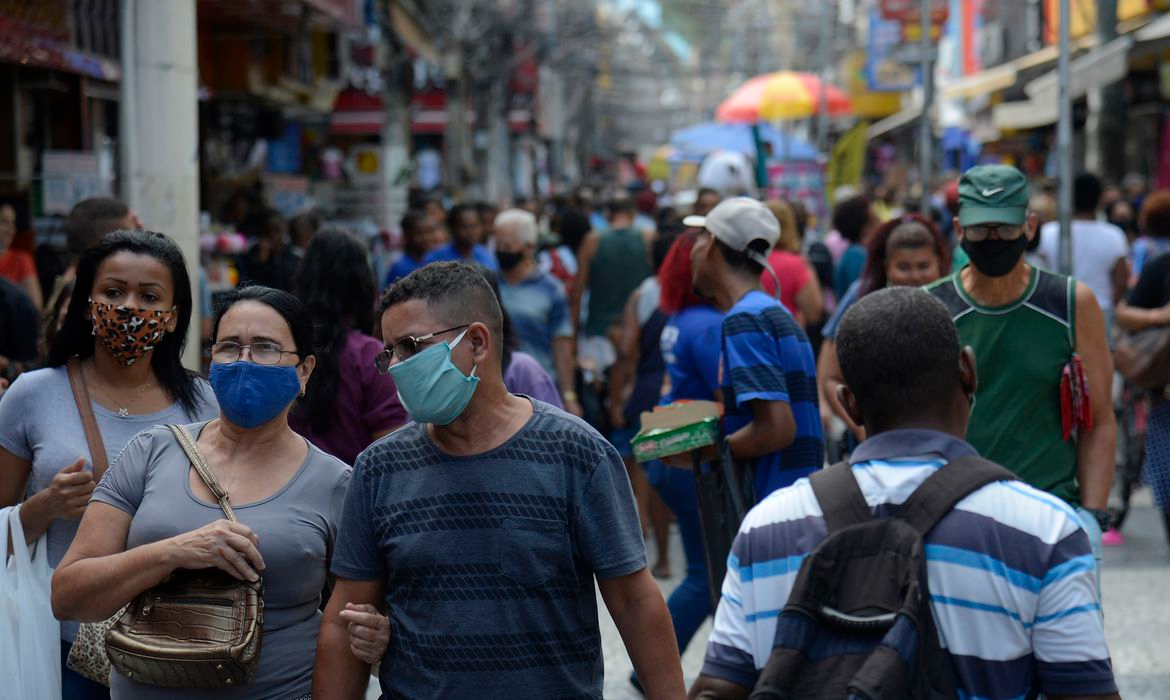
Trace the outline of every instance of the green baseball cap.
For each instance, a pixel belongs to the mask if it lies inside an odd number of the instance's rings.
[[[1025,224],[1029,199],[1029,185],[1024,175],[1016,168],[1004,165],[985,165],[972,168],[961,177],[959,184],[959,225],[963,227],[982,224],[995,223],[1019,226]]]

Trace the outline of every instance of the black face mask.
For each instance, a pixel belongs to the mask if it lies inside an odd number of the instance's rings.
[[[1027,248],[1028,240],[1026,235],[1020,235],[1017,239],[1008,241],[996,239],[974,242],[964,238],[961,244],[962,249],[967,253],[973,266],[984,275],[995,278],[1002,277],[1008,274],[1014,269]]]
[[[515,268],[524,260],[524,252],[508,252],[496,250],[496,256],[501,270],[507,271]]]

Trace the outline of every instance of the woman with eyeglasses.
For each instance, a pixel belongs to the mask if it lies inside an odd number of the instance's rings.
[[[155,425],[209,420],[219,413],[209,385],[184,369],[180,360],[192,313],[191,286],[183,256],[175,242],[161,233],[122,230],[111,233],[80,257],[74,288],[64,320],[52,341],[46,368],[21,374],[0,401],[0,507],[21,503],[21,521],[29,543],[47,533],[49,564],[57,567],[73,540],[95,486],[94,463],[70,379],[68,365],[75,366],[76,379],[85,390],[104,452],[112,461],[136,434]],[[64,699],[109,698],[109,690],[66,668],[65,663],[79,626],[69,621],[61,623],[62,679]]]
[[[294,430],[324,451],[351,465],[367,446],[406,422],[406,414],[399,401],[393,379],[376,372],[373,361],[383,344],[369,335],[374,325],[375,281],[365,244],[350,232],[331,228],[319,232],[308,246],[297,277],[296,294],[309,310],[317,336],[317,363],[303,398],[290,413],[290,424]]]
[[[207,690],[182,690],[145,685],[115,673],[110,680],[113,698],[289,699],[307,697],[311,688],[321,600],[351,469],[315,447],[289,427],[287,417],[292,404],[303,392],[316,366],[310,316],[305,306],[289,293],[263,287],[249,287],[233,292],[214,323],[210,380],[221,409],[219,418],[187,426],[228,497],[240,522],[230,523],[167,427],[150,428],[131,440],[98,486],[72,546],[53,576],[53,608],[60,617],[85,621],[102,620],[179,569],[219,568],[244,581],[263,577],[264,624],[259,669],[250,684]],[[355,640],[354,651],[367,662],[379,660],[388,640],[388,625],[382,617],[374,645]],[[369,607],[351,614],[374,617]]]

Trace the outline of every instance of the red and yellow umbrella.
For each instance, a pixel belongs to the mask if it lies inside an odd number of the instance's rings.
[[[821,79],[813,74],[788,71],[780,71],[751,78],[734,91],[716,110],[717,120],[723,122],[754,122],[799,119],[811,117],[819,112]],[[840,90],[830,85],[826,85],[829,115],[834,117],[851,115],[854,107],[849,97]]]

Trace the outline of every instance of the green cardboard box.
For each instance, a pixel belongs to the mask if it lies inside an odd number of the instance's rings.
[[[660,407],[652,412],[644,412],[641,417],[641,430],[631,441],[632,450],[637,462],[643,462],[683,453],[718,443],[720,435],[720,413],[718,403],[707,401],[694,401]]]

